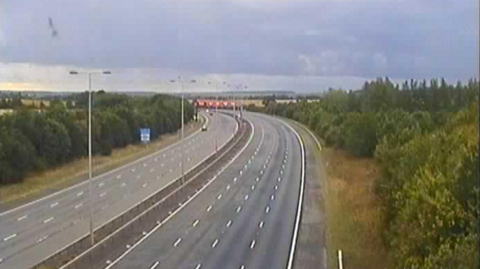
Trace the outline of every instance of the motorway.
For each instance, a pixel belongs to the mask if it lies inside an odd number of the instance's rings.
[[[184,170],[187,171],[198,164],[208,156],[214,153],[216,143],[219,148],[226,144],[238,127],[237,123],[232,117],[219,113],[212,116],[205,114],[209,127],[207,132],[196,132],[185,139],[183,143],[179,142],[153,154],[94,178],[93,183],[94,227],[99,227],[109,221],[167,185],[181,175],[181,161],[182,155],[184,160]],[[88,180],[69,188],[16,208],[0,213],[0,269],[19,269],[30,268],[48,256],[87,234],[89,230],[89,197]]]
[[[291,268],[299,218],[304,185],[304,150],[298,138],[291,128],[284,123],[272,117],[245,112],[245,118],[254,126],[252,135],[248,143],[232,162],[216,175],[206,186],[179,209],[172,214],[169,220],[155,227],[140,240],[115,260],[105,262],[98,268],[113,269],[124,269],[137,268],[148,269],[171,268],[212,269]]]

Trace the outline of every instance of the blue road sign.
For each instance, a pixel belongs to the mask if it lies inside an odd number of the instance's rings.
[[[147,143],[150,141],[150,128],[140,128],[140,132],[141,140],[142,142]]]

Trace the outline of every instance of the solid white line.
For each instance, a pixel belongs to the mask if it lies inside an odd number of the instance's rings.
[[[212,246],[212,248],[215,248],[217,245],[219,241],[217,238],[213,243]]]
[[[226,227],[228,227],[232,224],[232,220],[229,220],[226,225]]]
[[[44,220],[43,222],[44,224],[49,222],[55,219],[53,218],[55,217],[51,217],[49,218]]]
[[[255,246],[255,240],[253,240],[250,245],[250,249],[253,249]]]
[[[179,212],[194,199],[204,190],[210,185],[212,181],[211,181],[205,185],[188,200],[180,207],[176,209],[174,213],[171,214],[164,220],[152,229],[147,235],[143,237],[138,241],[130,248],[122,254],[114,261],[108,266],[103,269],[109,269],[111,268],[132,251],[152,234],[158,230],[163,224],[167,222],[175,215]],[[249,122],[252,128],[252,131],[250,135],[249,139],[242,149],[227,163],[227,165],[222,168],[222,172],[230,166],[245,150],[250,144],[253,139],[255,133],[255,129],[253,123]],[[238,123],[237,126],[238,129]]]
[[[56,202],[52,204],[51,203],[50,208],[51,208],[55,207],[60,203]]]
[[[70,190],[72,190],[88,183],[88,181],[83,181],[79,183],[51,194],[30,202],[9,210],[4,212],[0,213],[0,217],[1,216],[8,214],[26,207],[32,205],[50,198]],[[177,145],[181,142],[179,141],[159,151],[143,157],[139,159],[120,167],[118,167],[112,170],[102,174],[92,179],[94,181],[106,176],[117,172],[129,166],[131,166],[146,159],[150,158],[155,155],[159,154],[163,151],[167,150],[172,147]],[[201,133],[200,129],[183,139],[189,139],[194,136]],[[206,119],[206,125],[209,121],[208,116]]]
[[[149,268],[151,269],[155,269],[160,263],[157,261]]]
[[[174,242],[173,247],[177,247],[180,243],[182,240],[182,238],[179,238]]]
[[[7,241],[11,239],[12,239],[17,236],[16,232],[15,234],[13,234],[9,236],[4,238],[3,241]]]
[[[212,209],[212,205],[210,205],[207,209],[206,211],[208,212]]]
[[[200,221],[198,219],[196,220],[195,221],[192,226],[195,227],[197,226]]]
[[[29,217],[27,216],[29,215],[25,215],[17,219],[17,221],[21,221]]]
[[[297,239],[300,225],[302,209],[303,205],[303,200],[305,181],[305,147],[301,137],[295,129],[287,123],[281,120],[279,122],[283,122],[286,126],[290,128],[293,133],[295,134],[300,145],[301,155],[301,175],[300,190],[298,206],[296,214],[296,218],[292,240],[290,253],[288,261],[287,269],[293,269],[293,261],[296,249]]]

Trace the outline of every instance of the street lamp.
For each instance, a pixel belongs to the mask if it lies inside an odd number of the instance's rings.
[[[94,236],[93,229],[94,231],[93,222],[94,208],[93,210],[94,200],[92,184],[92,111],[91,113],[92,100],[91,79],[92,75],[97,74],[109,75],[112,73],[109,71],[97,71],[85,72],[72,70],[68,73],[71,75],[88,75],[89,90],[88,91],[89,95],[88,96],[88,141],[89,171],[89,191],[90,201],[89,205],[90,209],[90,234],[91,244],[93,247],[94,243]]]
[[[181,154],[181,176],[182,186],[184,183],[184,162],[183,151],[184,129],[184,84],[183,80],[181,76],[178,77],[178,82],[180,83],[181,87],[181,143],[182,147]],[[196,80],[191,79],[190,83],[196,83]],[[177,81],[173,80],[170,80],[171,83],[175,83]]]

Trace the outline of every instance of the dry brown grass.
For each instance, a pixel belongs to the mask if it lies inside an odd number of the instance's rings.
[[[46,191],[63,189],[76,183],[87,176],[88,170],[88,158],[83,158],[71,162],[65,165],[26,177],[22,183],[0,187],[0,195],[2,204],[39,195]],[[130,145],[121,149],[115,149],[110,156],[94,156],[92,160],[93,170],[94,176],[121,166],[161,149],[179,140],[179,134],[167,134],[156,140],[151,142],[148,146],[142,145]],[[196,123],[192,123],[186,126],[186,136],[199,129],[203,122]]]
[[[344,268],[349,269],[379,269],[388,268],[388,256],[381,240],[382,227],[381,216],[374,191],[374,180],[380,174],[373,159],[353,157],[344,151],[325,147],[322,152],[322,165],[326,172],[327,188],[324,192],[327,218],[327,248],[329,252],[329,268],[337,268],[336,251],[342,249],[344,257]]]

